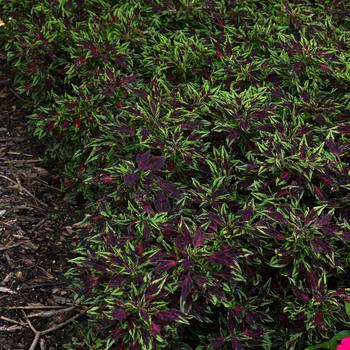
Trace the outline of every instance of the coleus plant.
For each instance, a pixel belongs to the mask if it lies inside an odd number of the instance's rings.
[[[341,1],[200,1],[138,1],[80,0],[4,1],[2,16],[7,25],[0,28],[4,44],[1,49],[12,71],[17,92],[30,100],[34,106],[30,122],[36,135],[51,141],[50,156],[65,163],[66,185],[82,193],[90,203],[92,235],[83,237],[69,273],[78,301],[90,306],[88,329],[72,340],[73,345],[111,349],[301,349],[329,338],[348,325],[344,301],[349,301],[348,275],[350,234],[349,187],[349,63],[348,3]]]

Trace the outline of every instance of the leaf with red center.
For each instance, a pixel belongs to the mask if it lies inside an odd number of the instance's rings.
[[[161,272],[165,272],[169,270],[170,268],[174,267],[177,263],[177,261],[175,260],[170,260],[162,259],[158,261],[157,260],[156,266],[156,270]]]
[[[136,250],[139,255],[142,254],[143,250],[143,246],[141,242],[139,242],[136,247]]]
[[[221,250],[214,254],[210,255],[207,259],[209,261],[213,263],[222,265],[227,266],[231,266],[236,260],[236,252],[232,250],[227,250],[221,249]]]
[[[292,286],[292,290],[293,294],[305,302],[307,302],[309,299],[309,297],[305,292],[298,288],[294,286],[293,288]]]
[[[100,177],[100,181],[105,184],[111,184],[113,182],[114,178],[115,177],[111,174],[107,174],[109,175],[103,175]]]
[[[92,288],[96,286],[98,281],[98,277],[90,277],[87,282],[86,282],[82,288],[81,292],[84,294],[88,293]]]
[[[151,324],[151,331],[152,335],[156,336],[160,334],[160,326],[157,324],[153,322]]]
[[[222,58],[224,55],[220,47],[218,46],[216,46],[215,51],[217,57]]]
[[[325,326],[323,313],[322,313],[320,309],[317,309],[314,317],[315,323],[316,325],[319,329],[323,330]]]
[[[282,179],[280,180],[286,181],[290,178],[291,174],[289,171],[283,171],[281,174],[280,178]]]
[[[326,201],[328,198],[326,194],[322,189],[317,186],[314,185],[313,188],[314,193],[317,199],[324,201]]]
[[[326,64],[320,64],[320,67],[322,71],[328,74],[331,72],[330,67]]]
[[[181,289],[182,287],[181,296],[183,300],[185,300],[187,299],[191,292],[193,288],[193,281],[189,272],[184,278],[181,283]]]
[[[217,14],[213,14],[213,20],[216,25],[221,29],[224,29],[225,27],[225,21],[223,17],[221,15]]]
[[[193,246],[194,248],[198,248],[198,247],[202,246],[205,240],[205,233],[203,229],[199,227],[198,227],[195,233],[193,240]]]
[[[242,219],[245,221],[247,221],[253,217],[254,213],[253,209],[252,207],[248,207],[245,209],[239,210],[237,214],[242,216]]]

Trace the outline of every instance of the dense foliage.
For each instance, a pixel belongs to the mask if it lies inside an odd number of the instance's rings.
[[[216,0],[0,0],[6,26],[0,29],[5,43],[1,54],[12,68],[17,93],[31,99],[35,110],[31,120],[37,136],[53,140],[51,156],[66,162],[66,185],[75,187],[92,203],[95,213],[90,219],[95,228],[95,237],[85,237],[69,274],[79,292],[78,300],[91,306],[90,328],[80,341],[92,349],[303,349],[310,344],[324,341],[349,325],[343,302],[349,300],[350,230],[350,2],[345,0]]]

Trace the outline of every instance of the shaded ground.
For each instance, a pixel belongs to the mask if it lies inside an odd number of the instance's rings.
[[[77,203],[65,201],[62,194],[58,190],[60,179],[44,169],[41,159],[44,147],[28,135],[23,104],[7,87],[0,86],[0,350],[29,350],[34,338],[34,333],[30,328],[23,312],[27,315],[36,329],[42,330],[62,324],[80,311],[73,307],[69,311],[64,311],[72,302],[69,298],[70,292],[67,288],[63,274],[69,267],[67,261],[72,257],[70,253],[76,242],[70,227],[82,217]],[[49,333],[40,337],[35,348],[41,350],[62,349],[67,336],[67,326]],[[23,311],[19,306],[30,306]],[[44,304],[47,309],[41,309]]]

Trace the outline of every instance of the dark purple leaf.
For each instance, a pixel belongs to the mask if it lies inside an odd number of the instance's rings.
[[[236,252],[231,250],[226,250],[226,251],[222,249],[220,251],[208,257],[207,260],[214,263],[222,265],[229,266],[233,264],[235,260]]]
[[[152,156],[148,161],[148,162],[141,167],[140,168],[144,170],[149,170],[153,172],[159,171],[164,165],[165,163],[165,158],[162,156]]]
[[[346,111],[346,112],[339,115],[334,119],[338,122],[342,122],[349,121],[350,119],[350,111]],[[347,125],[345,126],[350,126],[350,125],[345,124]]]
[[[326,194],[323,190],[318,187],[314,185],[313,188],[315,196],[320,200],[326,201],[328,199]]]
[[[244,348],[242,344],[237,337],[232,337],[231,346],[232,346],[232,350],[244,350]]]
[[[183,264],[182,263],[185,272],[186,272],[193,266],[193,262],[191,258],[192,257],[187,257],[189,258],[184,259]]]
[[[329,139],[329,140],[326,141],[326,144],[329,150],[339,158],[340,154],[340,153],[339,149],[337,145],[334,141]]]
[[[181,296],[183,300],[186,300],[191,292],[193,287],[193,281],[190,275],[190,273],[188,273],[184,278],[181,284],[182,292],[181,291]]]
[[[319,329],[323,330],[325,325],[324,320],[323,313],[319,310],[321,309],[317,309],[315,314],[314,319],[316,325]]]
[[[268,213],[268,216],[280,224],[284,225],[288,225],[289,223],[283,216],[283,215],[277,212],[272,212]]]
[[[337,128],[337,130],[341,133],[345,135],[350,135],[350,124],[344,124],[346,125],[342,125]]]
[[[155,181],[159,186],[168,196],[173,198],[175,199],[179,199],[181,198],[181,194],[179,190],[177,189],[176,185],[169,181],[164,180],[160,178],[158,179],[155,180]]]
[[[316,210],[315,212],[312,208],[312,211],[311,209],[305,218],[305,225],[308,225],[316,216],[317,215]]]
[[[199,128],[203,123],[200,119],[196,119],[194,120],[188,120],[180,123],[181,128],[185,130],[191,130]]]
[[[167,260],[163,259],[156,262],[156,270],[161,272],[165,272],[169,270],[170,268],[174,267],[177,263],[177,261],[175,260]]]
[[[213,20],[214,22],[220,29],[224,29],[225,27],[225,21],[223,17],[217,14],[215,14],[213,16]]]
[[[151,333],[155,336],[159,335],[160,333],[160,326],[157,324],[153,322],[151,324]]]
[[[168,199],[164,193],[165,192],[159,192],[156,197],[155,200],[154,204],[157,211],[160,212],[168,212],[170,209],[170,204]]]
[[[123,68],[127,68],[126,60],[126,56],[122,54],[118,54],[116,55],[114,60],[117,65]]]
[[[147,99],[148,95],[146,91],[139,89],[133,89],[133,91],[135,94],[137,96],[141,98],[146,101],[147,101]]]
[[[300,148],[300,158],[303,160],[305,160],[307,154],[307,150],[305,145],[303,143]]]
[[[148,151],[144,153],[141,153],[137,154],[136,159],[137,162],[139,167],[142,169],[143,169],[148,162],[150,158],[151,153],[152,152]]]
[[[131,137],[135,136],[135,129],[131,127],[119,127],[114,129],[115,131],[121,134],[125,134],[131,136]]]
[[[317,238],[311,242],[312,246],[313,249],[315,253],[323,253],[330,254],[331,252],[331,248],[329,244],[326,240]]]
[[[310,285],[312,290],[317,290],[317,280],[316,273],[307,271],[306,274],[307,279]]]
[[[146,311],[142,309],[141,311],[140,309],[140,317],[145,321],[149,320],[148,319],[148,315]]]
[[[299,298],[305,302],[307,302],[309,299],[308,295],[305,292],[298,288],[294,286],[292,289],[294,295],[295,295]]]
[[[127,314],[124,309],[119,308],[114,310],[113,309],[112,316],[112,317],[114,320],[121,321],[125,320],[127,316]]]
[[[257,118],[262,119],[267,117],[268,116],[268,112],[264,110],[260,110],[262,111],[257,111],[250,114],[251,117],[253,118]]]
[[[328,214],[324,215],[315,221],[315,226],[321,226],[328,225],[330,222],[332,218],[332,215],[331,214]]]
[[[350,241],[350,231],[344,231],[343,234],[343,239],[346,241]]]
[[[247,221],[252,218],[254,214],[253,209],[252,207],[248,207],[248,208],[240,210],[237,214],[242,216],[242,219],[245,221]]]
[[[109,287],[111,288],[116,287],[121,285],[124,280],[124,277],[121,275],[113,275],[110,279],[109,283]]]
[[[225,344],[226,340],[224,336],[222,336],[220,337],[210,341],[210,345],[215,348],[219,348],[223,346]]]
[[[195,233],[193,240],[193,244],[194,248],[198,248],[198,247],[202,246],[205,240],[205,233],[202,228],[198,227]]]
[[[127,76],[123,77],[120,81],[120,86],[124,88],[125,88],[134,81],[136,80],[136,77],[134,76]]]
[[[232,128],[234,129],[230,129],[229,132],[228,137],[230,141],[233,141],[239,138],[241,134],[241,129],[239,128]]]
[[[124,175],[124,181],[127,186],[132,187],[136,184],[140,177],[141,176],[137,173],[131,173],[133,174],[128,174]]]
[[[180,313],[178,310],[172,309],[168,309],[170,310],[160,311],[153,314],[152,319],[157,323],[161,325],[176,321],[180,318]]]

